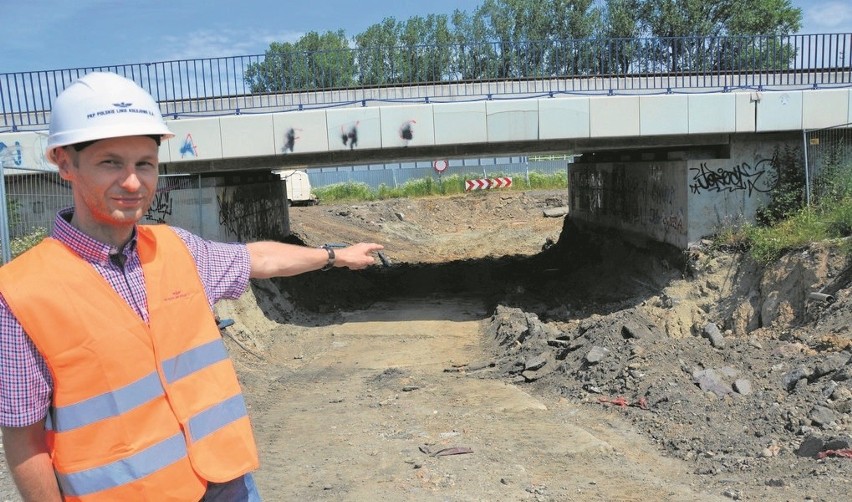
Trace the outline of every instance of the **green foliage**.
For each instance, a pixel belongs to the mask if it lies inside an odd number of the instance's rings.
[[[537,172],[530,172],[529,177],[528,188],[533,189],[552,189],[567,188],[568,184],[568,180],[567,171],[551,174],[545,174]]]
[[[273,42],[270,46],[261,62],[249,64],[244,77],[254,93],[267,92],[281,92],[291,90],[304,90],[347,86],[353,83],[356,75],[355,54],[350,50],[348,40],[343,30],[335,32],[330,31],[321,35],[315,32],[309,32],[294,44]]]
[[[841,140],[829,145],[819,172],[813,183],[813,197],[816,202],[829,201],[838,201],[852,195],[852,161],[849,157],[849,149],[845,141]]]
[[[772,166],[774,171],[772,182],[773,188],[771,202],[765,207],[760,209],[757,214],[757,222],[764,226],[772,225],[788,218],[805,206],[805,177],[801,149],[797,147],[792,147],[788,145],[782,150],[777,147],[773,155]]]
[[[754,259],[761,263],[769,263],[778,259],[784,252],[805,247],[812,242],[823,240],[832,236],[828,231],[826,221],[818,212],[807,209],[803,209],[784,220],[776,222],[773,226],[767,227],[754,226],[748,227],[748,236],[750,243],[750,252]]]
[[[350,201],[362,201],[383,200],[395,198],[409,198],[459,194],[465,192],[465,181],[480,178],[471,174],[454,174],[435,178],[431,176],[409,181],[395,188],[383,184],[374,190],[364,183],[356,182],[341,183],[313,189],[313,193],[321,203],[330,203]],[[542,189],[567,189],[567,173],[546,174],[530,171],[528,180],[514,175],[511,190]],[[497,173],[491,173],[490,178],[499,177],[504,175]]]
[[[14,258],[42,241],[47,235],[47,229],[39,227],[32,230],[32,232],[28,234],[11,240],[10,246],[11,256]]]
[[[331,202],[355,200],[374,200],[375,196],[367,184],[358,182],[345,182],[312,189],[312,193],[317,197],[318,201],[327,203]]]
[[[727,225],[720,229],[714,240],[715,245],[722,248],[747,249],[756,261],[766,264],[776,260],[785,252],[806,247],[809,243],[830,239],[844,239],[843,252],[852,256],[852,192],[841,198],[827,198],[810,208],[802,208],[787,214],[786,218],[774,220],[770,225]]]

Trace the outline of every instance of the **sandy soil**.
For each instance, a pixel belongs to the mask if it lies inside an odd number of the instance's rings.
[[[758,267],[740,254],[699,244],[687,252],[628,243],[603,234],[587,235],[555,216],[568,200],[564,191],[494,192],[429,199],[290,208],[294,240],[311,246],[367,240],[384,243],[391,265],[357,272],[336,269],[285,280],[257,281],[241,300],[220,303],[217,314],[235,321],[225,335],[244,386],[263,460],[257,479],[265,500],[544,500],[845,500],[849,494],[852,459],[832,455],[850,447],[852,390],[852,305],[848,264],[832,242],[790,254],[774,267]],[[1,470],[0,500],[16,500],[6,472]],[[808,299],[812,291],[830,292],[832,303]]]

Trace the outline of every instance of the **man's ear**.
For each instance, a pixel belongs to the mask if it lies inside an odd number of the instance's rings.
[[[74,164],[70,154],[65,147],[60,147],[53,149],[50,153],[50,161],[56,165],[60,176],[63,180],[70,181],[72,176],[70,172]]]

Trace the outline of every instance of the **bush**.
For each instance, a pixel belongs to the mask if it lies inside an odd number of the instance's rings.
[[[758,224],[765,226],[773,225],[793,215],[805,205],[805,176],[801,148],[785,146],[783,151],[777,148],[773,154],[772,165],[774,169],[772,198],[767,206],[758,210],[756,217]]]
[[[38,227],[28,234],[11,240],[10,245],[11,254],[13,258],[16,257],[41,242],[47,235],[47,229],[40,227]]]

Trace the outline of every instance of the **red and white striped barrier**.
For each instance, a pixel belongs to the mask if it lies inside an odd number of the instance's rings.
[[[499,177],[497,178],[491,178],[471,180],[465,180],[465,191],[496,188],[509,188],[512,184],[512,177]]]

